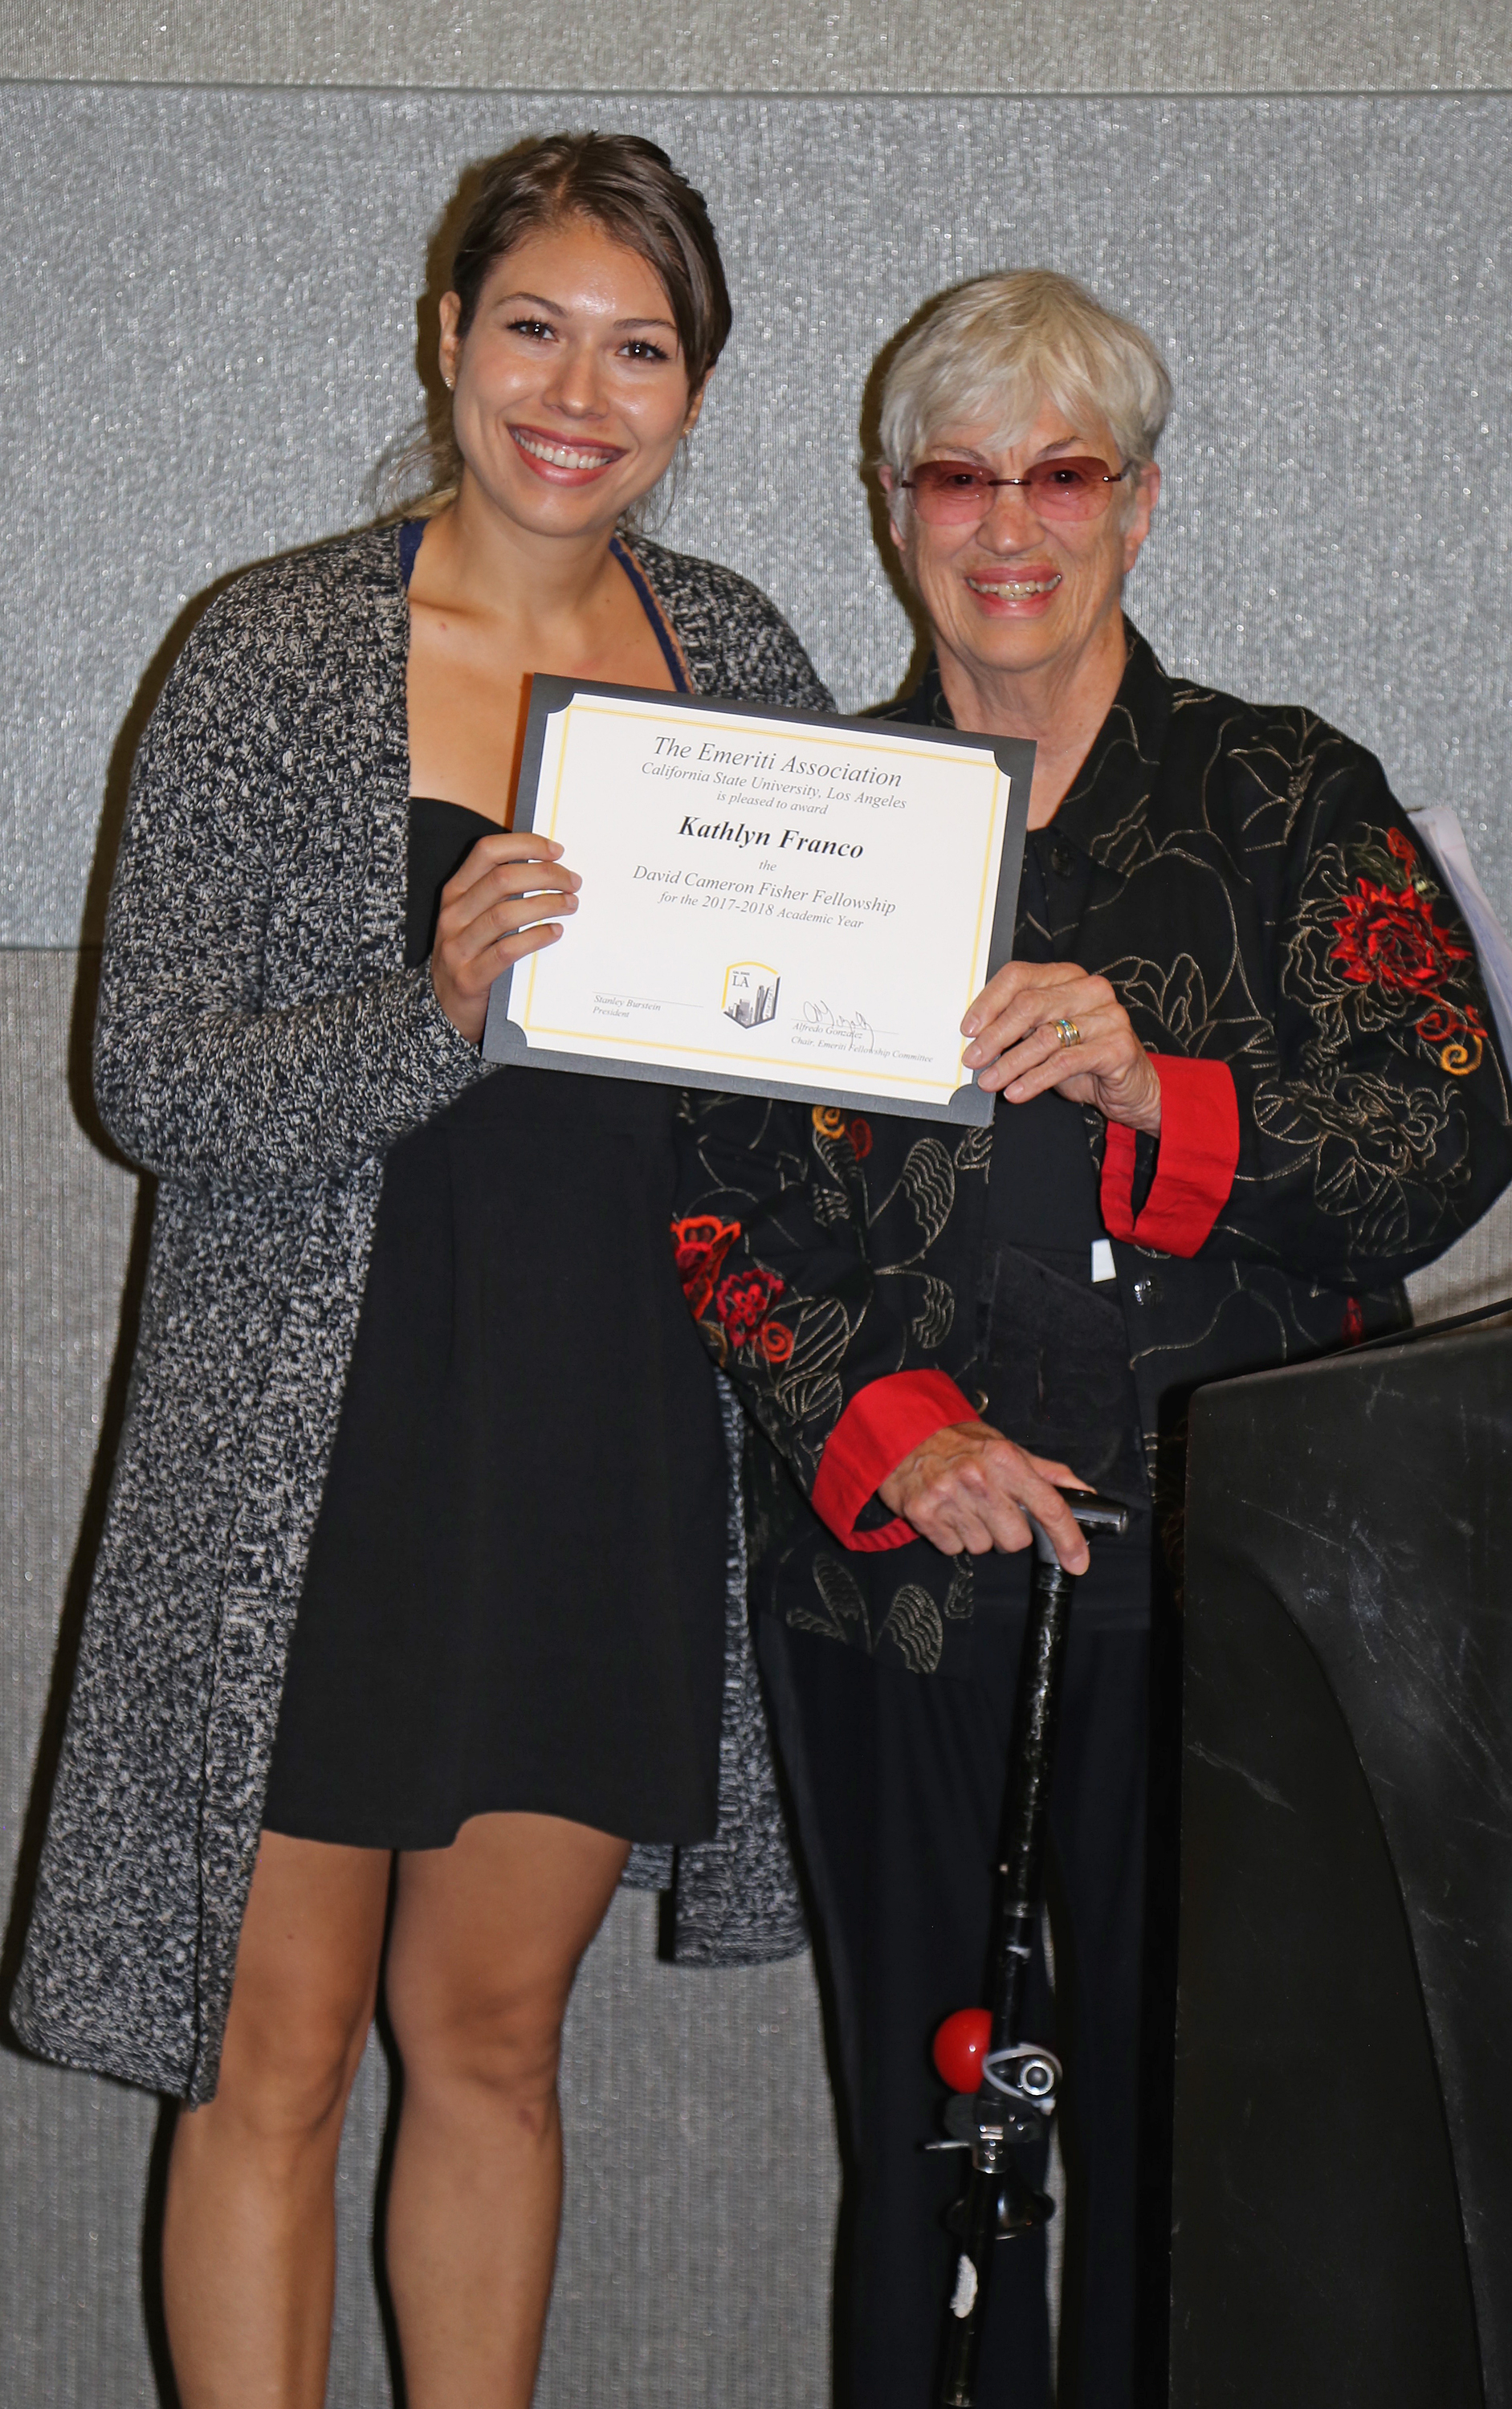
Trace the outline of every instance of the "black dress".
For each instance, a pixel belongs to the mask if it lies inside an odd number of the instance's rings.
[[[513,1066],[496,1071],[395,1147],[388,1158],[353,1359],[291,1650],[263,1825],[295,1837],[389,1849],[445,1847],[472,1814],[503,1809],[553,1813],[635,1840],[689,1842],[713,1831],[722,1681],[727,1473],[712,1367],[686,1308],[671,1252],[673,1089]],[[407,961],[428,958],[441,887],[493,823],[455,804],[415,799],[410,806]]]

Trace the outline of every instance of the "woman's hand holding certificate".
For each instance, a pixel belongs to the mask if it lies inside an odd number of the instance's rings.
[[[583,884],[560,944],[531,954],[494,986],[484,1054],[616,1075],[884,1105],[904,1113],[986,1122],[994,1103],[962,1067],[962,1014],[1010,953],[1033,748],[1000,739],[763,711],[542,677],[534,690],[515,823],[564,848]]]
[[[476,1046],[482,1036],[490,991],[500,973],[528,954],[552,944],[561,933],[564,917],[577,910],[576,891],[583,882],[562,860],[563,847],[531,830],[511,833],[501,829],[497,836],[482,838],[443,889],[432,956],[432,981],[439,1003],[460,1034]]]

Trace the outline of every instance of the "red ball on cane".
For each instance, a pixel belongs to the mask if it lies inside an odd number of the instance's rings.
[[[933,2063],[942,2079],[957,2093],[974,2094],[981,2085],[983,2059],[990,2044],[992,2022],[989,2011],[980,2008],[965,2008],[948,2016],[937,2030],[932,2046]]]

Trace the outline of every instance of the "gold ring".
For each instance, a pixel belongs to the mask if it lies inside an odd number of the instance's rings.
[[[1069,1047],[1078,1046],[1083,1042],[1081,1033],[1075,1022],[1068,1018],[1061,1018],[1053,1024],[1061,1046]]]

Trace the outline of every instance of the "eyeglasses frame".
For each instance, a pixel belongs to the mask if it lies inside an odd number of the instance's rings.
[[[983,483],[990,489],[1008,487],[1030,488],[1030,477],[991,477],[979,470]],[[1137,464],[1131,460],[1127,460],[1116,474],[1107,474],[1100,481],[1104,486],[1121,483],[1135,470]],[[915,490],[912,476],[897,480],[899,490],[912,493]],[[984,507],[978,525],[990,513],[993,504],[990,498]],[[1051,469],[1061,464],[1053,459],[1034,466]],[[915,464],[919,466],[948,465],[943,461]],[[962,460],[958,465],[974,469],[974,464]],[[965,519],[956,523],[963,526],[969,524]],[[1088,515],[1095,516],[1102,514],[1093,512]],[[938,522],[944,525],[951,522]]]

